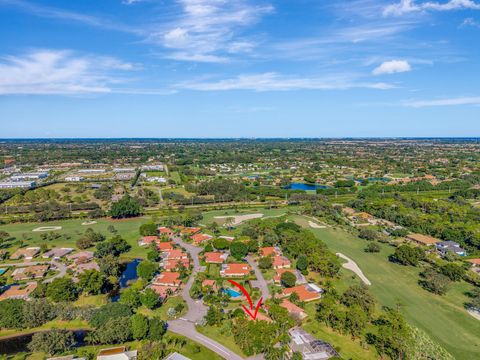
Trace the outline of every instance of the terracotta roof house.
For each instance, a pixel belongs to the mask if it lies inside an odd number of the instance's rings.
[[[181,273],[175,272],[162,272],[153,279],[152,282],[153,285],[168,286],[177,287],[181,285],[180,274]]]
[[[14,252],[10,257],[10,259],[15,260],[17,260],[23,258],[26,260],[30,260],[34,257],[40,252],[40,248],[38,247],[30,247],[26,248],[21,248]]]
[[[178,229],[179,229],[181,234],[186,235],[193,235],[201,231],[201,228],[199,227],[187,227],[179,226]]]
[[[274,283],[280,283],[281,281],[281,277],[284,272],[290,272],[296,275],[298,280],[297,272],[295,269],[281,268],[282,269],[277,269],[276,273],[273,278]]]
[[[6,289],[0,296],[0,301],[8,299],[21,299],[26,300],[28,299],[30,294],[36,289],[38,285],[37,282],[30,282],[24,285],[13,285]]]
[[[188,268],[190,266],[190,262],[188,258],[186,259],[180,259],[166,260],[161,263],[162,268],[166,271],[173,271],[177,269],[180,264],[181,264],[186,268]]]
[[[243,277],[249,275],[249,274],[251,270],[250,266],[248,264],[240,263],[233,263],[229,264],[223,264],[220,273],[221,276],[228,277]]]
[[[208,263],[215,263],[220,264],[224,262],[227,259],[228,255],[227,253],[217,252],[207,252],[204,254],[205,262]]]
[[[139,243],[139,246],[146,246],[156,242],[158,239],[158,237],[156,236],[143,236],[138,243]]]
[[[169,286],[155,285],[150,285],[149,288],[150,288],[156,292],[162,299],[165,299],[169,294],[170,293],[174,294],[177,290],[178,292],[178,287]]]
[[[256,317],[255,321],[265,321],[269,323],[272,323],[273,321],[271,318],[264,314],[260,312],[258,312]],[[246,311],[244,310],[246,314],[249,321],[254,321],[254,319],[246,313]]]
[[[157,249],[163,252],[168,251],[170,251],[174,249],[173,244],[170,240],[169,242],[157,242]]]
[[[54,248],[46,252],[42,255],[42,258],[48,258],[59,259],[67,255],[73,251],[75,249],[71,248]]]
[[[477,267],[480,266],[480,258],[474,258],[476,259],[471,259],[465,260],[468,262],[472,264],[472,266],[476,267],[477,265]]]
[[[165,251],[162,254],[163,259],[166,260],[175,260],[188,259],[188,255],[180,249],[171,249],[173,250]]]
[[[85,263],[89,261],[94,258],[94,253],[91,251],[83,251],[73,254],[67,256],[67,259],[73,261],[77,264]]]
[[[279,248],[275,247],[263,247],[259,249],[260,255],[262,257],[264,257],[276,255],[281,255],[281,252]]]
[[[416,233],[411,233],[413,234],[409,234],[405,237],[406,239],[421,245],[431,246],[436,244],[436,243],[440,242],[440,240],[430,236]]]
[[[300,307],[294,304],[287,299],[282,299],[280,306],[286,309],[290,315],[298,319],[302,320],[309,315]]]
[[[138,354],[137,350],[130,351],[126,351],[126,346],[122,346],[120,347],[105,349],[101,350],[97,356],[97,360],[137,360],[137,354]]]
[[[78,264],[75,268],[75,272],[77,275],[82,273],[88,270],[93,270],[100,271],[100,268],[97,262],[95,261],[90,261],[90,262]]]
[[[306,284],[302,285],[299,285],[291,288],[287,288],[283,289],[283,296],[289,296],[295,292],[298,296],[300,301],[307,302],[319,299],[321,298],[321,293],[324,291],[315,284]]]
[[[207,234],[201,233],[196,233],[198,234],[193,235],[190,237],[193,241],[197,245],[209,240],[213,238],[213,236]]]
[[[202,282],[202,286],[203,288],[210,287],[214,290],[217,290],[217,285],[215,280],[209,279],[207,279]]]
[[[162,227],[164,226],[157,228],[159,235],[163,235],[172,236],[174,233],[175,232],[171,229],[167,227]]]
[[[13,271],[12,274],[13,279],[18,281],[19,280],[25,280],[30,279],[43,278],[48,270],[49,269],[49,265],[33,265],[35,266],[31,266],[23,268],[18,268]]]
[[[291,263],[289,259],[283,256],[274,256],[272,263],[273,270],[274,269],[282,269],[289,268],[291,267]]]

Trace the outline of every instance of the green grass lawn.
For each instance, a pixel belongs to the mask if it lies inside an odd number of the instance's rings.
[[[234,339],[233,335],[227,335],[223,333],[221,327],[213,326],[197,326],[196,328],[199,332],[208,337],[217,341],[226,347],[238,354],[238,355],[245,356],[241,349],[236,343]]]
[[[152,311],[143,307],[138,311],[147,316],[154,316],[158,317],[164,321],[171,320],[171,319],[167,314],[168,309],[176,306],[180,303],[184,303],[184,308],[181,313],[177,314],[177,318],[182,316],[188,311],[188,307],[186,303],[180,295],[168,297],[166,301],[158,308]]]
[[[0,330],[0,338],[5,336],[16,335],[29,334],[38,331],[45,330],[49,330],[54,328],[58,329],[77,330],[85,329],[89,329],[90,327],[87,322],[80,319],[76,319],[69,321],[55,320],[48,322],[41,326],[36,328],[32,328],[23,330],[13,329],[4,329]]]
[[[356,237],[341,229],[326,228],[328,229],[310,229],[317,237],[325,242],[333,252],[341,252],[353,259],[359,266],[372,283],[370,288],[380,305],[394,307],[398,304],[409,323],[425,331],[436,341],[447,349],[454,356],[459,359],[477,359],[480,352],[480,322],[469,315],[462,306],[467,299],[464,293],[473,287],[466,283],[455,283],[445,296],[434,295],[422,289],[418,284],[419,268],[406,267],[389,262],[387,256],[393,252],[393,248],[387,245],[381,245],[381,252],[377,254],[365,253],[363,249],[367,242]]]
[[[137,242],[140,237],[138,229],[140,225],[149,221],[147,218],[141,218],[122,220],[96,219],[97,223],[88,226],[81,225],[85,220],[78,219],[57,221],[41,223],[21,223],[4,225],[0,226],[0,231],[6,231],[18,241],[23,240],[25,245],[32,246],[39,246],[45,243],[50,247],[71,247],[75,248],[75,242],[85,231],[89,227],[98,232],[100,232],[109,238],[113,235],[106,229],[112,224],[118,232],[132,247],[131,251],[121,256],[127,258],[141,258],[145,257],[148,250],[139,246]],[[47,241],[41,239],[42,232],[32,232],[33,229],[46,226],[60,226],[63,228],[54,232],[63,236],[59,239]],[[6,249],[12,252],[20,246],[18,244]]]

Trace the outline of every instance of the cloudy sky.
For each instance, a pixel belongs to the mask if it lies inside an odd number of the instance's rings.
[[[0,0],[0,137],[309,137],[376,136],[480,136],[480,1],[476,0],[289,0],[96,0],[66,1]]]

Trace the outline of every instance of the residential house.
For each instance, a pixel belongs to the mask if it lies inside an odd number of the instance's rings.
[[[298,285],[291,288],[285,288],[282,293],[284,297],[290,296],[292,293],[296,293],[298,296],[300,301],[307,302],[316,300],[321,298],[321,293],[322,295],[323,290],[314,284],[308,283],[309,284]]]
[[[158,237],[156,236],[144,236],[138,241],[139,246],[147,246],[153,244],[151,243],[155,243],[158,241]]]
[[[317,339],[307,332],[301,328],[296,327],[289,330],[289,332],[291,339],[289,346],[292,352],[296,352],[301,353],[303,359],[318,360],[326,360],[335,357],[340,357],[337,351],[328,343]]]
[[[124,346],[119,347],[106,349],[101,350],[97,356],[97,360],[137,360],[137,354],[138,354],[137,350],[127,351],[125,346]]]
[[[213,236],[206,234],[202,233],[199,233],[195,234],[190,237],[193,241],[195,245],[199,245],[204,242],[208,241],[213,238]]]
[[[249,275],[251,270],[250,266],[248,264],[240,263],[232,263],[230,264],[223,264],[220,273],[221,276],[228,277],[244,277]]]
[[[171,249],[173,250],[165,251],[162,254],[162,258],[165,260],[179,260],[188,259],[188,255],[180,249]]]
[[[188,258],[186,259],[180,259],[166,260],[161,263],[162,268],[166,271],[173,271],[177,270],[180,265],[181,265],[186,268],[190,267],[190,262]]]
[[[228,256],[228,254],[227,253],[217,252],[207,252],[204,254],[205,262],[208,263],[213,263],[220,264],[224,263]]]
[[[171,229],[167,227],[163,227],[163,226],[157,229],[160,236],[167,236],[169,237],[174,235],[174,231]]]
[[[282,269],[289,268],[291,267],[291,263],[289,259],[284,256],[277,255],[279,256],[273,256],[272,265],[273,269]]]
[[[173,294],[177,292],[179,288],[177,287],[171,286],[167,286],[157,285],[151,284],[153,285],[149,285],[149,289],[150,288],[158,294],[161,299],[165,299],[169,294]]]
[[[306,312],[300,307],[294,304],[287,299],[285,298],[286,299],[282,299],[282,301],[280,304],[280,306],[288,310],[289,315],[295,318],[296,319],[302,320],[308,316]]]
[[[78,275],[84,272],[89,270],[93,270],[100,271],[100,268],[97,262],[95,261],[91,261],[86,263],[81,263],[75,266],[75,274]]]
[[[480,267],[480,258],[473,258],[475,259],[471,259],[465,260],[473,265],[471,266],[473,267]]]
[[[95,254],[91,251],[82,251],[77,253],[69,255],[67,257],[68,260],[72,261],[77,264],[85,263],[93,259],[94,255]]]
[[[36,289],[38,285],[37,282],[30,282],[26,284],[16,285],[12,285],[5,290],[0,296],[0,301],[8,299],[18,299],[27,300],[29,299],[29,295]]]
[[[158,275],[152,280],[152,285],[177,287],[181,285],[180,274],[181,273],[175,272],[163,272]]]
[[[158,242],[157,243],[157,249],[162,252],[168,252],[174,249],[173,244],[171,241],[165,242],[160,242],[162,241]]]
[[[440,240],[430,236],[416,233],[410,233],[412,234],[408,234],[405,238],[410,241],[411,241],[420,245],[428,246],[432,246],[439,242],[440,242]]]
[[[281,255],[281,252],[279,248],[277,247],[263,247],[259,249],[260,256],[263,257],[273,256],[277,255]]]
[[[181,234],[184,235],[191,236],[200,232],[201,230],[201,228],[199,227],[187,227],[179,226],[178,229],[179,229]]]
[[[437,243],[436,246],[437,250],[439,251],[442,256],[444,256],[448,253],[454,253],[460,256],[466,256],[467,254],[466,250],[462,248],[459,244],[453,241],[442,241],[444,242]]]
[[[295,269],[284,268],[282,269],[278,269],[277,268],[276,273],[273,277],[274,284],[275,283],[280,284],[281,282],[281,277],[284,272],[290,272],[292,273],[297,277],[296,284],[301,284],[306,283],[305,277],[302,275],[300,271]]]
[[[35,266],[31,266],[23,268],[18,268],[13,271],[12,274],[13,279],[17,281],[22,280],[41,278],[43,278],[47,272],[49,268],[49,265],[33,265]]]
[[[218,288],[216,281],[211,279],[205,279],[202,283],[202,288],[206,288],[210,287],[211,289],[215,291],[219,289]]]
[[[17,260],[23,258],[26,260],[30,260],[34,257],[40,252],[40,248],[38,247],[30,247],[26,248],[21,248],[14,252],[10,257],[10,259],[15,260]]]
[[[57,260],[67,255],[73,251],[75,249],[71,248],[54,248],[46,252],[42,255],[42,258],[49,259],[47,258],[52,258],[56,260]]]
[[[163,360],[191,360],[191,359],[184,356],[176,352],[170,354]]]

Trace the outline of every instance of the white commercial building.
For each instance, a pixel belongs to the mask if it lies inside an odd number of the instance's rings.
[[[26,189],[34,187],[36,184],[35,182],[31,181],[6,181],[4,182],[0,182],[0,189],[7,189],[20,188],[24,188]]]

